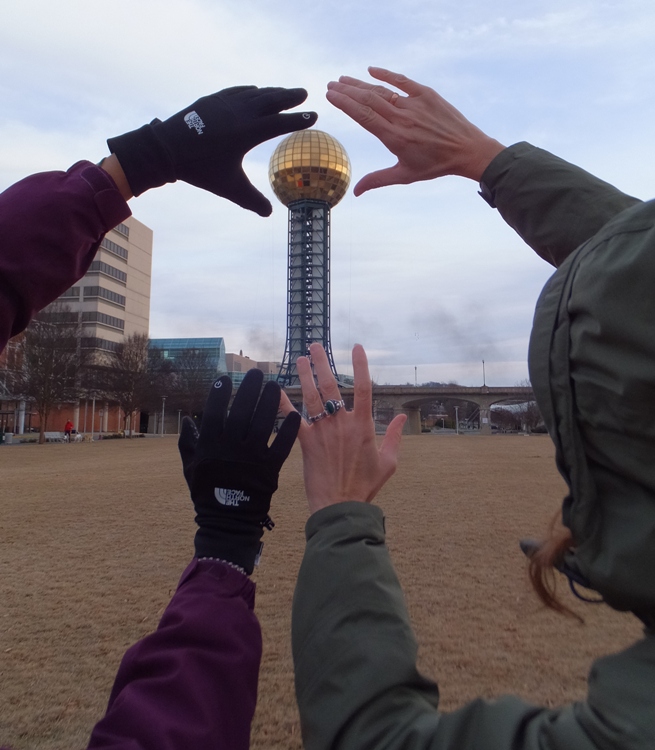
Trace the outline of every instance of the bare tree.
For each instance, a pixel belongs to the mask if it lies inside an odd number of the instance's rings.
[[[175,391],[176,386],[173,360],[165,357],[162,349],[150,346],[148,353],[147,371],[145,392],[142,399],[141,408],[150,414],[157,414],[162,407],[163,397],[169,398]],[[170,408],[174,407],[174,403],[168,402]]]
[[[129,436],[134,431],[135,413],[142,406],[146,396],[149,383],[148,358],[148,348],[149,340],[147,334],[136,333],[127,337],[121,347],[108,362],[107,367],[108,389],[112,397],[119,405],[123,411],[124,427],[126,434],[129,426]]]
[[[26,330],[15,355],[12,388],[17,397],[33,402],[39,416],[40,428],[39,442],[44,444],[49,415],[57,403],[77,400],[79,389],[78,375],[82,364],[81,331],[77,313],[71,313],[67,306],[58,303],[48,307],[33,320]]]
[[[522,425],[527,432],[531,432],[543,422],[542,416],[535,400],[530,400],[516,405],[515,408],[520,418]],[[531,388],[531,384],[529,380],[525,379],[516,384],[521,387]]]
[[[496,405],[492,410],[492,423],[504,431],[520,431],[522,428],[522,419],[521,415],[515,406],[508,407]]]
[[[211,362],[211,356],[207,350],[190,348],[182,351],[176,358],[174,364],[175,376],[173,398],[176,405],[183,413],[195,417],[202,412],[211,383],[218,375]]]

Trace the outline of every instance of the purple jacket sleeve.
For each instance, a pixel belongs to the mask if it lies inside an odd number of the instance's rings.
[[[103,169],[82,160],[65,172],[44,172],[27,177],[0,194],[0,352],[10,338],[23,330],[35,313],[54,300],[85,274],[105,233],[129,216],[131,211],[110,176]]]
[[[249,578],[223,563],[194,559],[182,576],[179,586],[163,616],[157,630],[129,649],[122,660],[110,698],[106,715],[94,728],[88,749],[95,750],[245,750],[249,747],[250,727],[256,704],[258,675],[262,649],[260,628],[253,611],[255,587]]]

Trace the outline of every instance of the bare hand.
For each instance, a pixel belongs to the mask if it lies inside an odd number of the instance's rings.
[[[365,351],[361,345],[355,345],[352,355],[354,375],[354,410],[349,412],[343,407],[333,415],[310,424],[303,420],[298,436],[302,447],[305,488],[311,513],[329,505],[346,501],[371,502],[377,493],[395,471],[402,429],[406,419],[405,415],[396,416],[389,426],[378,450],[372,414],[372,386]],[[315,384],[309,360],[301,356],[296,362],[302,389],[304,402],[308,415],[314,416],[324,411],[324,401],[329,399],[340,400],[341,396],[323,347],[316,343],[311,345],[310,352],[318,381],[318,390]],[[286,415],[295,410],[283,391],[280,404],[281,411]]]
[[[402,96],[383,85],[375,85],[346,76],[328,84],[327,99],[378,138],[399,159],[395,166],[370,173],[361,179],[354,188],[355,195],[360,195],[370,189],[396,184],[405,184],[450,175],[459,175],[478,181],[493,158],[506,147],[486,135],[469,121],[456,109],[432,89],[386,69],[370,67],[369,72],[371,76],[403,91],[408,96]]]

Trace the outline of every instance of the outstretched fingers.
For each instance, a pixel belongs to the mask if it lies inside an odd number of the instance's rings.
[[[213,457],[220,439],[223,433],[227,415],[228,407],[232,391],[232,382],[228,376],[223,376],[213,383],[203,411],[202,421],[198,439],[198,458]]]
[[[404,92],[409,96],[418,96],[427,88],[404,75],[382,68],[374,66],[369,66],[368,71],[371,76],[399,89]]]
[[[251,423],[260,395],[263,379],[263,374],[260,370],[253,368],[247,372],[235,396],[226,421],[226,431],[229,435],[230,440],[241,442],[246,438],[251,428]]]
[[[264,141],[278,136],[306,129],[311,127],[316,123],[318,116],[316,112],[305,111],[307,112],[297,112],[286,114],[277,114],[271,115],[259,122],[258,138],[258,142]]]
[[[275,425],[276,420],[279,408],[280,394],[280,387],[276,382],[268,381],[264,386],[252,418],[249,431],[247,435],[247,439],[253,446],[256,449],[261,446],[266,446]]]
[[[192,472],[191,465],[194,459],[199,435],[197,428],[193,421],[190,417],[185,416],[182,421],[180,436],[178,442],[178,447],[182,462],[184,477],[188,484],[191,480]]]
[[[271,455],[275,457],[280,468],[288,456],[298,435],[301,424],[303,420],[300,415],[296,410],[292,410],[286,417],[282,423],[276,436],[269,450]]]
[[[391,104],[398,97],[397,93],[384,86],[363,81],[359,79],[348,76],[340,76],[338,83],[361,89],[367,91],[384,99]]]
[[[359,343],[353,347],[352,356],[354,383],[354,413],[356,418],[362,422],[371,421],[372,407],[372,384],[369,371],[367,357],[364,348]]]
[[[340,76],[339,80],[328,83],[328,100],[368,129],[367,122],[372,126],[383,125],[375,118],[374,113],[388,120],[403,107],[408,98],[417,97],[427,91],[426,87],[402,75],[382,68],[370,67],[369,71],[372,76],[404,92],[408,97],[400,97],[398,93],[385,86],[370,83],[348,76]]]
[[[383,140],[385,135],[389,132],[390,124],[389,120],[399,111],[385,98],[375,93],[370,89],[337,82],[329,82],[326,94],[327,100],[367,130]]]
[[[299,357],[296,363],[298,375],[300,381],[305,409],[308,416],[312,417],[320,414],[323,410],[323,403],[315,383],[309,359],[306,357]]]
[[[335,378],[326,352],[322,345],[316,343],[310,344],[310,355],[318,383],[319,392],[323,401],[330,399],[334,399],[339,400],[341,397],[337,382]]]

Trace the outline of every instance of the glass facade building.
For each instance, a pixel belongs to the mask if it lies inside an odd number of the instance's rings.
[[[190,350],[202,351],[207,354],[207,361],[211,366],[214,374],[222,374],[227,372],[225,346],[223,337],[214,338],[166,338],[150,340],[150,347],[162,350],[164,358],[174,361],[184,353]]]

